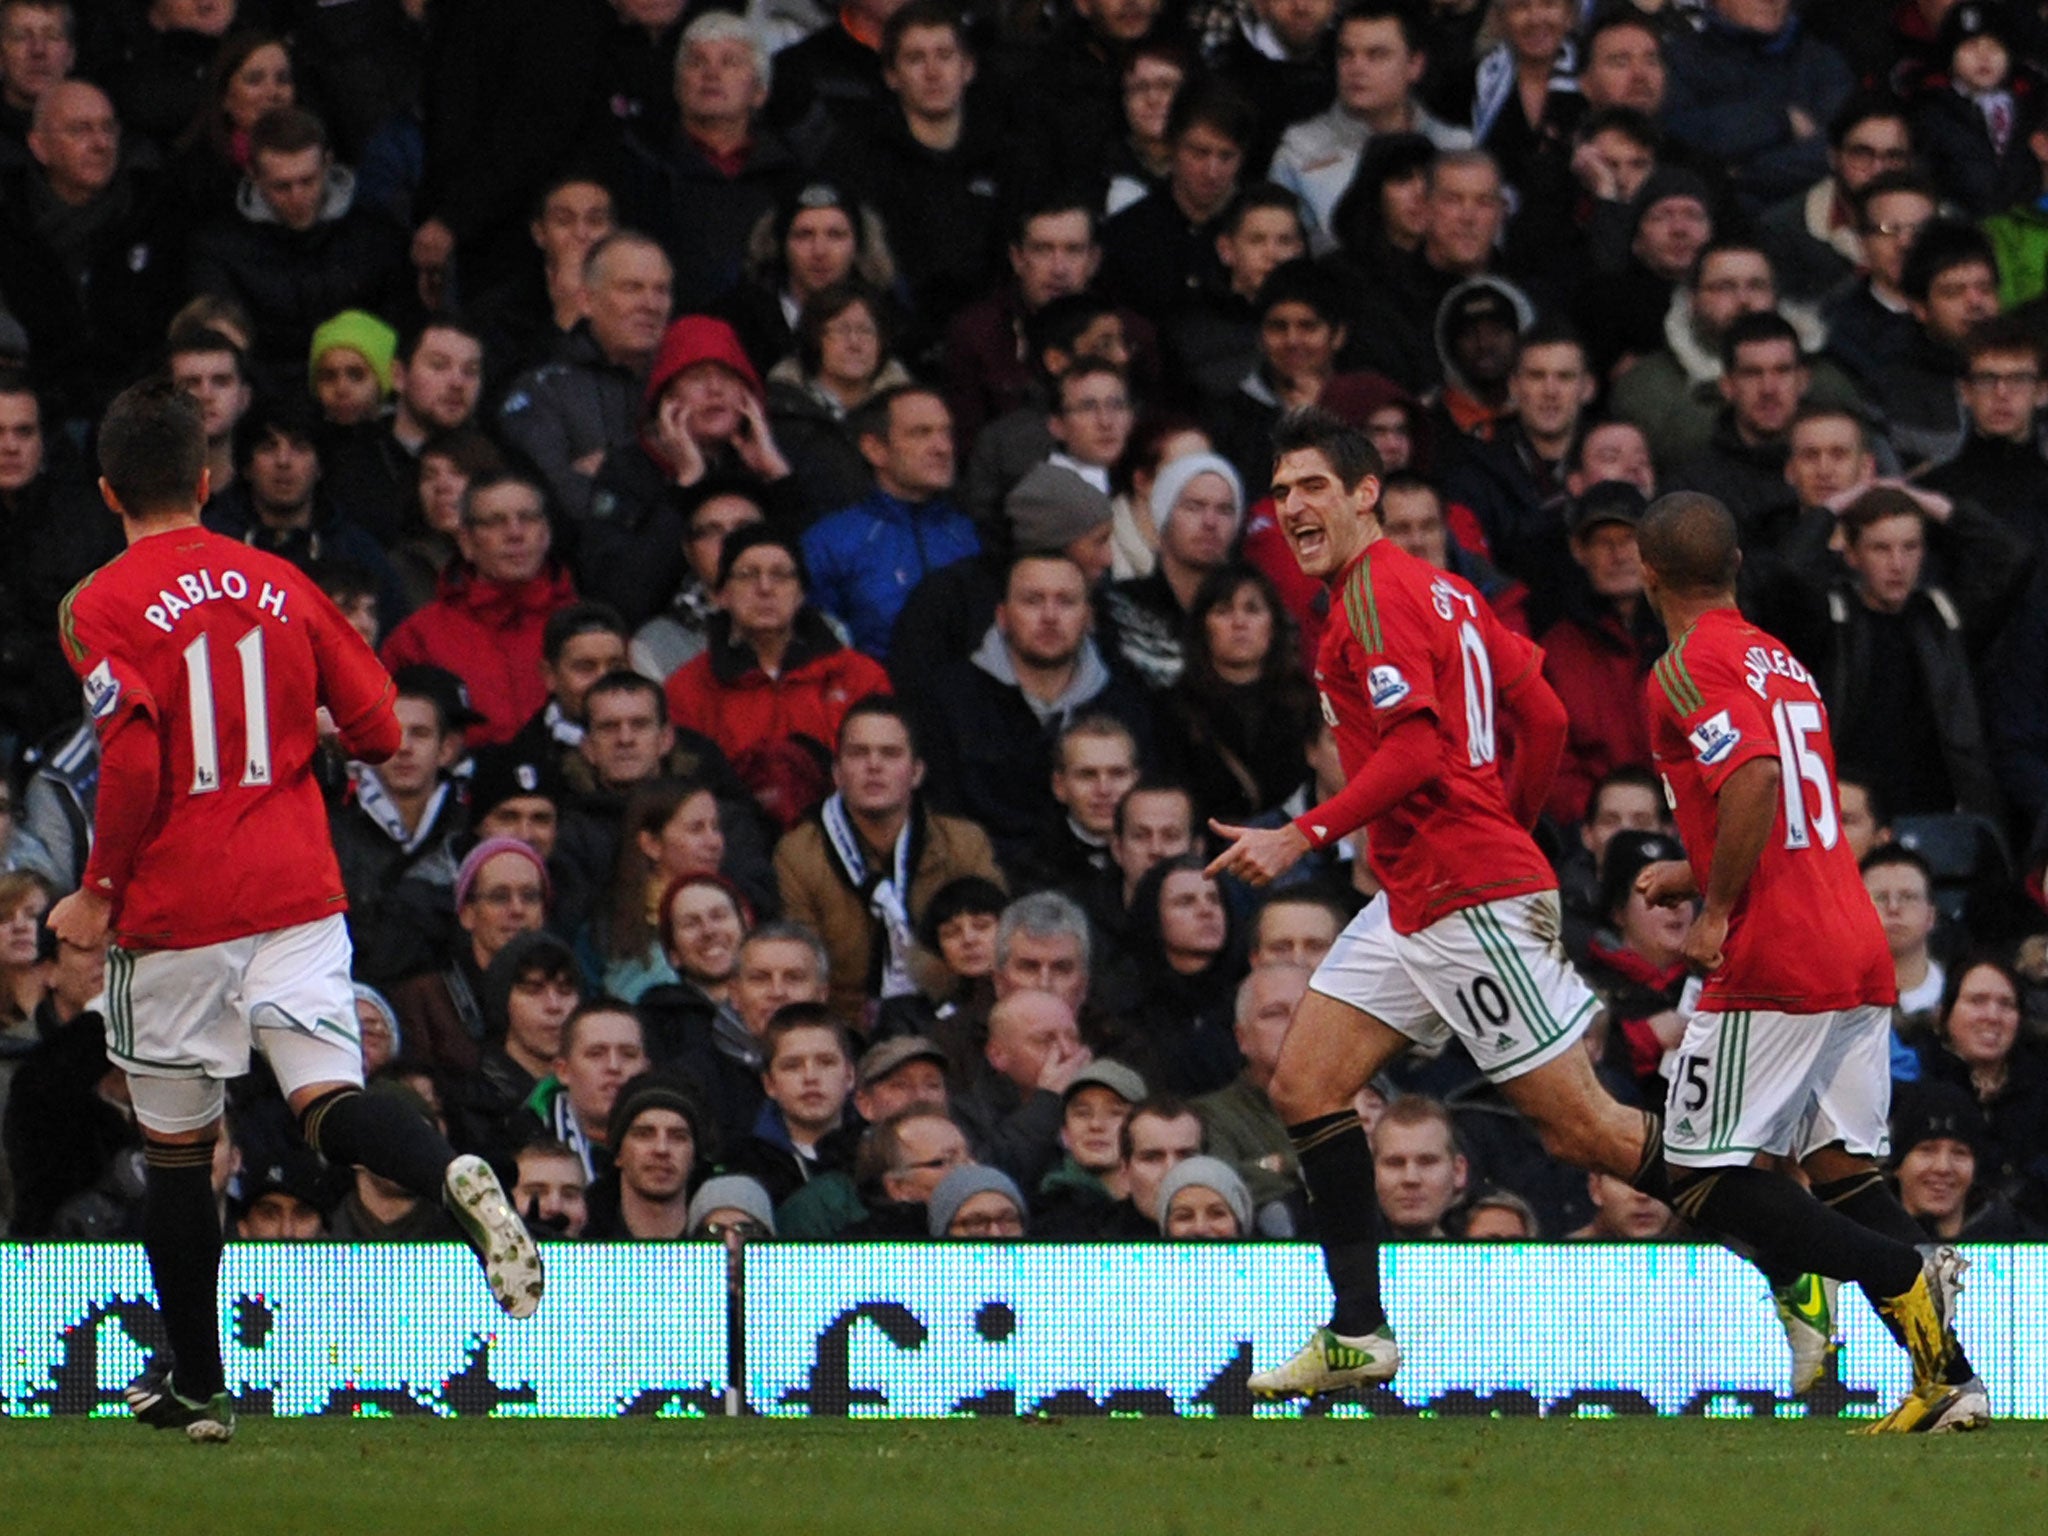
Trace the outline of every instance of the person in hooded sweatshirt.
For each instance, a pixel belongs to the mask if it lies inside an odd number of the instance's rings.
[[[1160,861],[1140,880],[1130,905],[1129,949],[1139,969],[1141,989],[1133,1006],[1121,1013],[1105,1053],[1136,1068],[1154,1091],[1194,1097],[1229,1085],[1244,1066],[1235,1037],[1235,994],[1246,969],[1244,938],[1219,885],[1204,873],[1205,855],[1194,851]]]

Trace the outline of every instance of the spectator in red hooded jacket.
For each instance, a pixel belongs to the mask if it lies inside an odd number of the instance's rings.
[[[585,595],[614,606],[634,628],[661,611],[689,573],[685,545],[690,516],[702,498],[695,490],[708,478],[754,482],[764,515],[781,525],[795,525],[810,511],[767,420],[763,383],[730,324],[704,315],[685,315],[667,327],[644,389],[638,440],[609,450],[597,473],[589,520],[579,525],[575,562],[578,585]]]
[[[440,576],[435,598],[400,625],[385,641],[380,657],[389,669],[422,662],[446,668],[467,682],[474,706],[485,719],[469,733],[473,746],[506,743],[548,700],[542,667],[543,629],[549,616],[577,598],[570,575],[550,559],[551,531],[541,486],[509,472],[475,478],[465,492],[456,536],[459,556]]]
[[[786,830],[814,808],[830,790],[831,748],[849,706],[869,694],[890,692],[882,665],[845,645],[821,612],[807,603],[804,566],[798,541],[766,524],[754,524],[728,534],[722,550],[714,595],[721,610],[711,621],[707,649],[672,675],[665,686],[673,721],[714,739],[770,815]]]

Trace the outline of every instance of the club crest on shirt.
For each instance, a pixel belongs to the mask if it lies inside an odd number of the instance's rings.
[[[84,680],[84,695],[89,717],[96,720],[104,719],[111,715],[117,706],[121,695],[121,686],[112,673],[110,661],[102,660]]]
[[[1704,721],[1688,735],[1698,760],[1702,766],[1713,766],[1725,758],[1741,740],[1741,732],[1733,726],[1728,712],[1723,710]]]
[[[1390,709],[1410,695],[1411,687],[1397,667],[1383,664],[1370,668],[1367,681],[1368,691],[1372,707],[1377,710]]]

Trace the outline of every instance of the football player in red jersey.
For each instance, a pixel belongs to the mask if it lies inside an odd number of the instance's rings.
[[[1621,1178],[1662,1197],[1663,1172],[1655,1117],[1616,1104],[1599,1085],[1581,1041],[1598,1001],[1562,956],[1557,880],[1528,832],[1545,801],[1565,739],[1565,712],[1541,674],[1538,648],[1503,628],[1471,585],[1408,555],[1382,536],[1377,511],[1379,458],[1366,436],[1314,409],[1289,414],[1276,430],[1272,488],[1279,521],[1304,572],[1328,583],[1334,602],[1315,665],[1325,716],[1335,732],[1348,783],[1332,798],[1279,829],[1214,828],[1232,842],[1210,867],[1263,886],[1306,852],[1366,826],[1373,869],[1385,890],[1346,930],[1318,968],[1289,1030],[1268,1093],[1289,1128],[1313,1206],[1337,1305],[1330,1323],[1287,1363],[1252,1377],[1251,1389],[1269,1397],[1319,1393],[1391,1378],[1400,1359],[1380,1298],[1371,1152],[1352,1102],[1359,1088],[1410,1045],[1455,1035],[1561,1160]],[[1511,738],[1515,749],[1504,774],[1501,747]]]
[[[365,1094],[343,894],[321,795],[311,773],[323,708],[353,756],[380,762],[399,744],[391,681],[358,635],[318,587],[289,563],[202,529],[199,512],[209,492],[206,440],[197,404],[164,381],[128,389],[110,406],[99,433],[102,497],[123,522],[128,549],[79,585],[61,605],[61,636],[102,748],[94,841],[81,888],[52,909],[48,925],[66,943],[108,953],[105,1011],[109,1056],[125,1070],[148,1165],[143,1237],[171,1349],[127,1391],[136,1418],[201,1441],[229,1439],[235,1424],[217,1336],[220,1230],[209,1173],[226,1080],[247,1072],[252,1045],[263,1053],[311,1145],[338,1166],[361,1165],[422,1195],[439,1192],[481,1258],[498,1303],[517,1317],[535,1310],[543,1285],[538,1253],[485,1162],[456,1155],[436,1129],[393,1098]]]
[[[1896,982],[1883,931],[1842,831],[1832,743],[1818,683],[1786,646],[1742,617],[1733,594],[1741,557],[1735,520],[1718,500],[1683,492],[1654,503],[1638,529],[1646,593],[1673,639],[1646,686],[1654,755],[1673,805],[1688,859],[1649,866],[1637,880],[1645,897],[1664,904],[1705,897],[1685,941],[1685,957],[1706,980],[1673,1064],[1664,1140],[1675,1206],[1698,1224],[1741,1239],[1787,1264],[1858,1282],[1915,1361],[1915,1390],[1873,1432],[1937,1432],[1974,1428],[1989,1420],[1988,1397],[1955,1343],[1951,1321],[1963,1263],[1947,1245],[1920,1246],[1923,1233],[1884,1185],[1879,1163],[1888,1150],[1889,1041]],[[1811,1192],[1772,1165],[1796,1159],[1811,1180]]]

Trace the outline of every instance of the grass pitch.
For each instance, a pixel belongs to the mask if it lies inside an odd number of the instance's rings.
[[[598,1531],[990,1536],[1011,1531],[1116,1536],[1407,1531],[1726,1536],[1886,1536],[1893,1531],[2037,1530],[2048,1501],[2048,1424],[2003,1423],[1984,1433],[1933,1440],[1851,1438],[1838,1422],[1657,1420],[977,1421],[972,1422],[244,1420],[233,1445],[204,1448],[118,1420],[0,1421],[0,1505],[16,1528],[39,1533],[138,1531],[157,1536],[348,1532],[350,1536]]]

